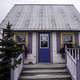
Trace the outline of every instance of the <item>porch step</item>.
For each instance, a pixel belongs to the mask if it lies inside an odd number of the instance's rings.
[[[70,75],[36,75],[34,76],[23,76],[19,79],[22,80],[71,80],[70,76],[71,77]]]
[[[42,75],[46,74],[50,74],[48,75],[52,74],[57,75],[69,74],[67,70],[66,69],[60,70],[54,70],[56,69],[52,70],[47,69],[43,70],[27,70],[26,72],[24,69],[22,75],[26,75],[25,76],[27,75],[30,76],[42,74]]]
[[[64,64],[40,64],[32,65],[28,65],[24,64],[24,69],[29,69],[27,70],[33,69],[31,70],[38,69],[65,69],[66,65]]]
[[[66,70],[66,65],[64,64],[42,64],[30,65],[24,64],[23,72],[22,73],[20,77],[20,80],[71,80],[71,77],[67,69]]]

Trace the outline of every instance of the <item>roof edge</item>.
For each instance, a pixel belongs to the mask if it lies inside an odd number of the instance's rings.
[[[48,5],[46,6],[50,5],[61,6],[74,6],[74,4],[14,4],[18,6],[29,5],[41,5],[43,6]]]

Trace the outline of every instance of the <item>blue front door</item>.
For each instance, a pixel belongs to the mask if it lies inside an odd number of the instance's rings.
[[[38,46],[39,50],[38,48],[38,59],[39,63],[50,63],[50,33],[39,33],[38,40],[39,45]]]

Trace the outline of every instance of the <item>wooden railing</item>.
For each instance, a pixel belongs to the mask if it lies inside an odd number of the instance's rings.
[[[67,64],[66,62],[67,67],[70,72],[72,76],[72,80],[79,80],[80,78],[80,48],[68,48],[64,49],[66,50],[66,56]]]
[[[11,80],[18,80],[22,71],[23,67],[23,54],[20,54],[16,59],[17,64],[18,63],[15,68],[11,68]],[[12,65],[16,64],[14,63],[15,61],[13,57],[11,60],[12,61],[11,64]]]
[[[80,60],[80,48],[67,48],[67,50],[74,59],[76,62],[76,60]]]

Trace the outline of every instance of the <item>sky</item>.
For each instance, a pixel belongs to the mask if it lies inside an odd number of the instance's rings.
[[[80,0],[0,0],[0,24],[1,22],[5,17],[10,10],[14,5],[15,4],[74,4],[74,5],[79,12],[80,12]]]

